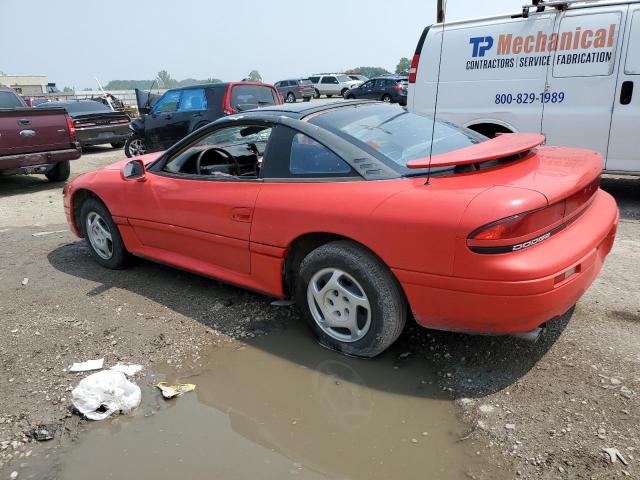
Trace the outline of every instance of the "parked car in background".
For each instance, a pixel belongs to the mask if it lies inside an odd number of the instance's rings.
[[[317,74],[309,77],[309,80],[312,82],[315,89],[315,98],[320,98],[321,95],[326,95],[329,99],[334,95],[344,96],[345,92],[351,88],[360,85],[362,81],[352,79],[348,76],[344,74]]]
[[[349,74],[351,75],[347,75],[353,80],[359,81],[361,82],[365,82],[370,79],[369,78],[369,77],[363,75],[357,74]]]
[[[353,88],[347,91],[344,96],[347,99],[366,99],[379,100],[390,103],[398,103],[406,106],[407,100],[408,77],[379,77],[367,81],[361,85]]]
[[[280,94],[284,102],[289,103],[294,103],[299,99],[303,99],[304,101],[308,101],[315,95],[315,90],[312,82],[308,79],[294,79],[290,80],[284,80],[276,82],[274,85]]]
[[[113,111],[101,102],[90,100],[67,100],[40,104],[36,108],[44,108],[57,107],[64,108],[73,121],[78,140],[83,148],[91,145],[110,144],[114,148],[122,148],[131,133],[129,126],[131,119],[126,113]]]
[[[223,116],[248,110],[283,103],[280,95],[273,85],[255,82],[233,82],[192,86],[168,90],[153,105],[150,112],[133,121],[130,126],[133,133],[125,142],[125,154],[129,157],[166,149],[190,133]]]
[[[81,157],[81,148],[77,139],[73,122],[63,108],[30,108],[15,91],[7,87],[0,86],[0,175],[29,174],[44,174],[51,182],[65,181],[70,176],[70,160]]]
[[[94,261],[105,268],[120,269],[133,254],[278,297],[295,299],[306,323],[322,345],[348,354],[373,358],[397,340],[408,318],[427,328],[486,334],[536,333],[549,321],[569,311],[596,278],[614,242],[618,217],[616,201],[600,188],[601,155],[587,150],[541,146],[545,138],[538,134],[506,134],[491,140],[467,129],[407,111],[400,106],[369,101],[351,101],[325,105],[303,104],[270,107],[219,120],[191,134],[167,151],[134,158],[76,178],[64,190],[64,210],[73,233],[85,239]]]

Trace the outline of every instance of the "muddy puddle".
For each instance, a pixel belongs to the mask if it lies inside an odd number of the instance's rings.
[[[55,478],[72,480],[103,479],[279,479],[294,477],[302,479],[424,479],[513,478],[513,472],[493,471],[486,447],[471,440],[457,441],[466,433],[456,417],[454,404],[438,385],[436,373],[429,363],[418,358],[399,359],[400,351],[393,349],[375,360],[352,359],[326,350],[314,343],[303,327],[291,325],[285,329],[246,343],[234,342],[211,350],[187,376],[168,369],[147,380],[143,390],[143,404],[133,415],[116,417],[106,421],[93,423],[74,441],[59,447],[39,466],[40,474],[26,473],[20,478]],[[166,402],[151,386],[152,380],[164,380],[197,383],[197,391]]]

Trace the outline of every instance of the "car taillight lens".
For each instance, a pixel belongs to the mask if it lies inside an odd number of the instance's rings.
[[[92,122],[88,122],[78,121],[77,120],[73,122],[75,128],[80,128],[85,127],[96,126],[96,123]]]
[[[401,91],[405,90],[405,87],[401,85],[396,85],[392,88],[397,91]]]
[[[415,54],[412,59],[411,68],[410,66],[408,81],[410,83],[415,83],[417,75],[418,67],[420,59],[420,54]]]
[[[76,130],[74,124],[74,123],[69,115],[66,115],[66,119],[67,127],[71,140],[75,141],[76,137]]]
[[[126,124],[130,122],[130,119],[118,119],[110,121],[110,124]]]
[[[519,250],[539,243],[566,226],[573,221],[592,199],[600,185],[600,176],[592,182],[579,191],[563,200],[541,209],[521,213],[492,222],[477,229],[468,236],[467,243],[471,250],[480,253],[501,253]]]

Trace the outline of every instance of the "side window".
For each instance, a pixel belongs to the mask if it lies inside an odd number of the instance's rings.
[[[360,88],[367,89],[372,88],[373,84],[373,82],[372,81],[368,81],[363,84],[362,84]]]
[[[320,78],[321,77],[315,76],[311,76],[313,77],[309,77],[309,79],[313,84],[317,84]]]
[[[283,84],[285,82],[277,82],[273,85],[277,88],[280,88]]]
[[[295,176],[316,176],[320,175],[335,176],[343,176],[352,173],[351,167],[343,160],[329,149],[313,139],[301,133],[296,133],[292,140],[289,161],[289,173]]]
[[[326,76],[322,78],[321,83],[324,84],[333,84],[338,83],[335,77],[327,76]]]
[[[254,179],[258,177],[267,145],[273,127],[266,125],[234,125],[234,126],[218,129],[199,138],[169,159],[163,168],[163,172],[192,176],[199,176],[209,179]]]
[[[632,75],[640,75],[640,10],[636,10],[633,14],[627,52],[625,67],[625,74]]]
[[[169,113],[177,111],[180,99],[181,91],[168,91],[160,98],[154,106],[152,110],[153,113]]]
[[[204,89],[194,89],[192,90],[183,90],[182,97],[179,106],[179,111],[183,112],[188,111],[195,111],[206,110],[207,104]]]
[[[557,48],[553,62],[553,77],[559,78],[570,77],[607,76],[613,73],[621,20],[621,15],[617,12],[610,12],[606,13],[565,15],[561,20],[557,37]]]

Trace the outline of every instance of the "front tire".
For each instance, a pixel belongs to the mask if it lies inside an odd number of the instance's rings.
[[[57,163],[52,169],[45,173],[47,179],[52,182],[61,182],[65,181],[69,178],[70,174],[70,161],[69,160]]]
[[[296,299],[303,316],[315,336],[322,345],[346,354],[364,357],[373,357],[381,353],[398,338],[406,322],[407,306],[402,290],[389,269],[374,254],[352,241],[341,240],[326,244],[309,253],[301,263],[296,285]]]
[[[315,89],[314,92],[314,97],[315,99],[319,99],[320,97],[320,93],[318,89]]]
[[[124,148],[125,155],[129,158],[137,156],[147,154],[147,149],[143,138],[137,135],[133,135],[127,139],[125,143]]]
[[[96,262],[105,268],[114,269],[121,269],[125,267],[128,259],[128,255],[118,229],[105,205],[95,198],[89,198],[82,204],[79,218],[80,228],[91,253]]]

